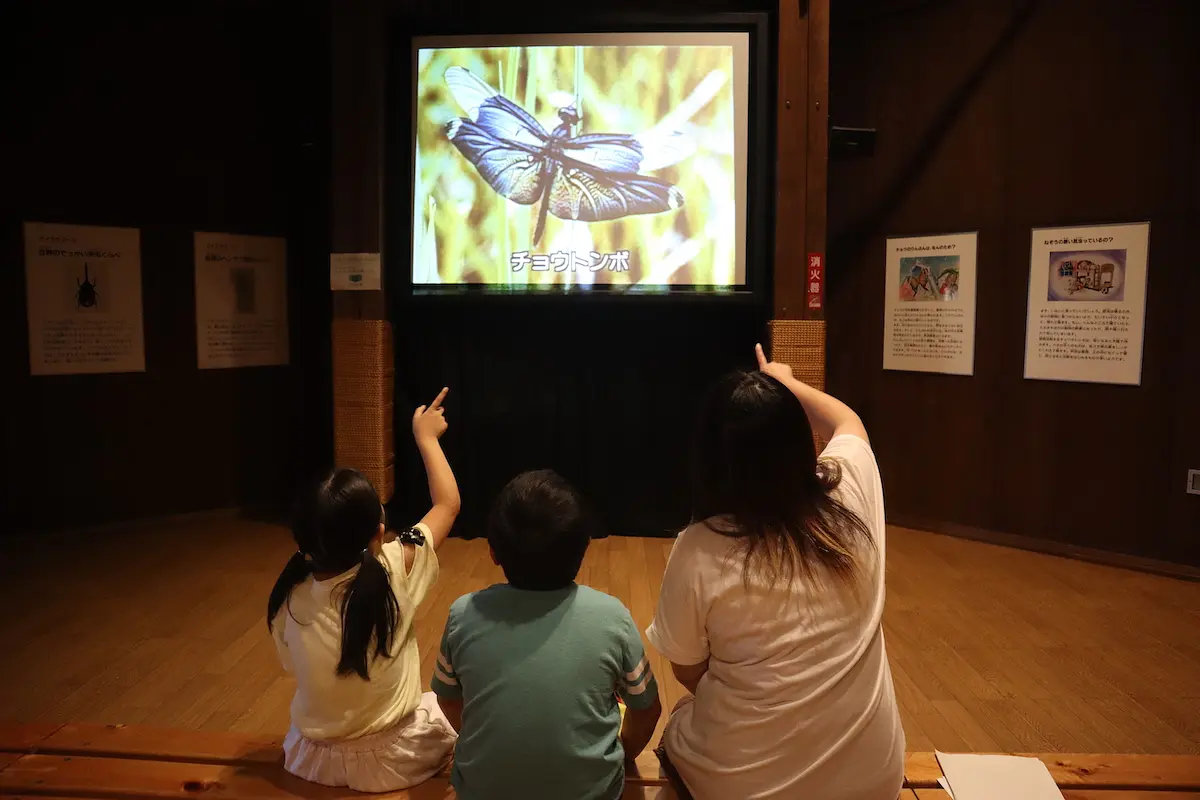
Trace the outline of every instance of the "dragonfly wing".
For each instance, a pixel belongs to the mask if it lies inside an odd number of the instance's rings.
[[[644,154],[643,147],[636,137],[625,134],[596,133],[580,135],[562,143],[562,151],[566,162],[574,161],[597,170],[612,172],[636,174],[640,170]]]
[[[488,99],[480,106],[476,123],[496,138],[519,144],[529,148],[542,149],[551,139],[542,126],[522,108],[501,94]]]
[[[558,218],[590,222],[612,220],[634,215],[660,213],[681,207],[684,201],[683,194],[673,185],[653,178],[631,174],[611,174],[561,165],[554,173],[547,197],[550,212]]]
[[[693,155],[697,148],[695,139],[681,131],[656,128],[644,133],[635,135],[598,133],[579,136],[569,140],[563,144],[564,155],[569,158],[605,171],[634,173],[657,170],[674,165]]]
[[[634,137],[641,146],[643,154],[641,169],[650,172],[674,165],[692,156],[697,151],[697,143],[694,137],[679,130],[660,128],[656,128]]]
[[[465,68],[455,66],[447,69],[444,76],[445,81],[456,101],[467,114],[470,121],[475,122],[496,138],[535,147],[542,147],[549,139],[548,134],[532,115]]]
[[[445,70],[444,79],[446,84],[455,100],[472,121],[477,121],[480,107],[488,98],[499,95],[499,92],[467,69],[459,66],[452,66]]]
[[[463,156],[469,160],[484,179],[497,193],[519,204],[530,205],[537,201],[542,193],[542,176],[544,157],[533,148],[523,147],[495,136],[479,124],[465,119],[454,119],[446,127],[447,136]]]

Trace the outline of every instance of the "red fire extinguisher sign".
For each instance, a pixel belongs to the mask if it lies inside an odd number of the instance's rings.
[[[822,253],[809,253],[807,259],[806,289],[807,305],[808,309],[821,309],[823,305],[824,262]]]

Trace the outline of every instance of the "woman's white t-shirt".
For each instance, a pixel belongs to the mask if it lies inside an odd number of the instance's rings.
[[[843,478],[831,494],[865,522],[876,548],[861,548],[861,585],[853,590],[830,576],[818,585],[797,578],[790,586],[767,587],[761,580],[743,583],[743,553],[737,540],[715,533],[704,524],[693,524],[677,538],[664,575],[657,612],[647,634],[652,644],[673,663],[690,666],[708,660],[710,666],[698,685],[695,701],[671,716],[664,738],[669,756],[695,798],[757,800],[810,797],[825,800],[895,800],[902,785],[905,742],[883,640],[885,525],[880,474],[869,444],[855,435],[839,435],[829,443],[821,457],[838,462]]]
[[[391,658],[373,657],[369,663],[369,682],[356,675],[338,676],[335,670],[340,659],[342,628],[337,588],[358,573],[356,568],[330,579],[318,581],[310,577],[295,587],[273,622],[272,633],[284,668],[296,677],[297,687],[291,707],[292,726],[311,741],[334,741],[357,738],[389,729],[417,710],[422,696],[419,653],[413,625],[416,609],[438,578],[439,566],[428,529],[419,524],[416,528],[425,535],[426,544],[416,547],[413,565],[406,570],[404,545],[395,540],[382,544],[380,558],[389,572],[391,585],[399,607],[399,620],[393,641]]]

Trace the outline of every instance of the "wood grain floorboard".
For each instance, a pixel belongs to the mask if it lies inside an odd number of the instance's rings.
[[[910,750],[1200,753],[1200,584],[898,528],[891,528],[888,541],[886,639]],[[281,734],[286,730],[293,683],[280,669],[264,621],[266,595],[293,546],[285,529],[249,521],[211,520],[107,532],[102,536],[65,535],[0,541],[0,563],[11,566],[0,586],[0,602],[11,612],[0,618],[0,636],[7,646],[0,662],[0,716],[14,722],[150,723],[195,729]],[[609,538],[592,543],[579,580],[623,600],[641,629],[650,624],[671,540]],[[454,539],[441,551],[441,579],[415,617],[424,682],[428,684],[449,605],[460,595],[503,580],[483,541]],[[684,694],[663,658],[647,647],[668,710]]]

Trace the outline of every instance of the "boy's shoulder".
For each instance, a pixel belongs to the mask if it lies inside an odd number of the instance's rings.
[[[612,636],[621,639],[627,638],[636,628],[631,612],[619,598],[586,586],[578,586],[574,596],[574,616],[576,620],[591,627],[595,632],[604,631],[606,636]]]
[[[509,589],[507,584],[499,583],[477,591],[465,593],[452,602],[449,613],[451,619],[459,618],[491,608],[502,606],[505,602],[505,596]]]
[[[451,618],[460,617],[476,604],[478,596],[485,595],[495,586],[490,588],[473,592],[469,592],[460,596],[455,600],[451,604],[449,612]]]
[[[625,615],[629,613],[627,608],[620,599],[606,593],[585,585],[578,585],[576,593],[576,601],[599,611],[611,613],[615,615]]]
[[[511,595],[512,589],[505,584],[497,584],[484,589],[462,595],[451,604],[449,616],[451,621],[462,620],[481,614],[488,616],[498,608],[504,608],[514,599]],[[570,604],[576,608],[597,616],[619,619],[630,617],[630,612],[618,598],[590,587],[578,584],[569,597]]]

